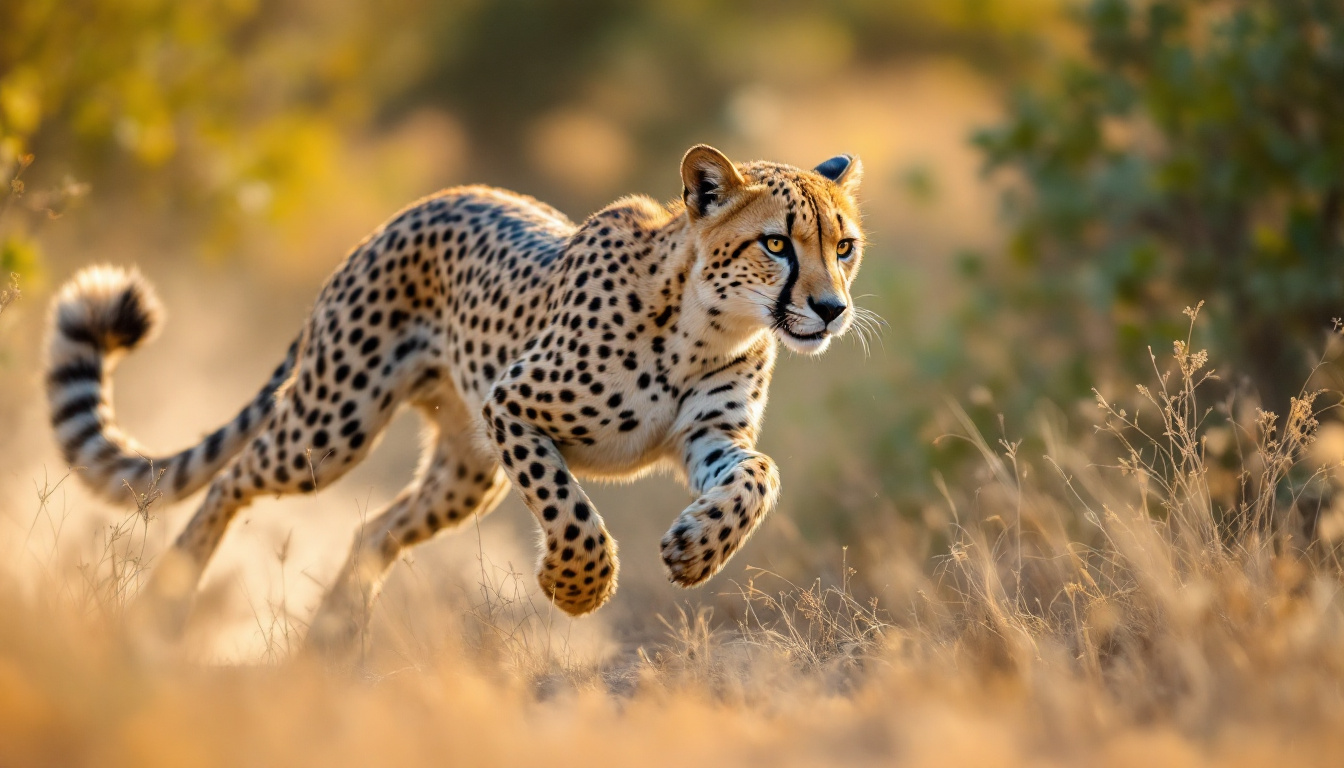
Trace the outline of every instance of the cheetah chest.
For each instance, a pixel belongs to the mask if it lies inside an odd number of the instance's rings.
[[[669,398],[660,397],[655,402],[648,394],[634,388],[628,392],[617,390],[610,393],[601,402],[579,407],[580,420],[573,429],[577,438],[560,442],[560,451],[571,467],[585,475],[599,477],[624,475],[641,470],[662,459],[667,451],[667,436],[676,418],[675,405]]]

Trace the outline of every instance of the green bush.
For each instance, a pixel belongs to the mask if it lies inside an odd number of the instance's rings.
[[[1092,385],[1099,360],[1143,359],[1142,347],[1175,335],[1169,324],[1183,306],[1207,299],[1215,352],[1253,380],[1267,406],[1281,411],[1303,381],[1333,317],[1344,315],[1344,6],[1336,0],[1162,0],[1093,0],[1079,16],[1090,54],[1055,63],[1044,84],[1018,92],[1004,121],[974,137],[991,169],[1011,172],[1005,203],[1013,231],[1006,281],[1012,306],[1026,310],[1053,335],[1063,335],[1080,362],[1047,384],[1058,397]],[[1079,364],[1094,375],[1075,376]]]

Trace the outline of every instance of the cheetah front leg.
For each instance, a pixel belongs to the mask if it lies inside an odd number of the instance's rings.
[[[778,469],[771,458],[754,450],[755,438],[765,402],[747,379],[724,383],[710,382],[701,385],[709,394],[688,399],[678,423],[677,438],[688,486],[699,497],[679,515],[661,541],[661,554],[672,582],[685,587],[699,585],[717,573],[752,534],[777,501],[780,488]]]
[[[525,397],[516,389],[528,386],[502,381],[493,388],[490,403],[483,408],[483,415],[505,471],[540,524],[544,535],[544,548],[538,568],[538,581],[544,592],[565,612],[574,616],[586,614],[601,606],[616,590],[618,565],[616,543],[610,536],[590,499],[574,479],[552,438],[532,420],[539,409],[521,404]]]

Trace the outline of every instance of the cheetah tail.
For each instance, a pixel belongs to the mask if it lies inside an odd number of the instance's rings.
[[[117,427],[111,403],[111,375],[122,354],[135,348],[155,333],[163,312],[149,283],[137,272],[110,266],[94,266],[80,271],[58,293],[53,303],[46,380],[52,425],[64,458],[91,488],[107,499],[127,500],[127,485],[137,495],[146,493],[155,479],[166,501],[185,497],[211,479],[249,440],[274,406],[274,392],[287,380],[293,368],[298,342],[291,346],[287,356],[253,400],[242,409],[234,419],[193,446],[169,456],[153,457]]]

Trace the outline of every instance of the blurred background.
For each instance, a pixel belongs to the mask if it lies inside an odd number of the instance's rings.
[[[53,548],[99,547],[122,511],[94,502],[69,478],[49,436],[40,383],[44,311],[52,291],[83,264],[137,264],[157,286],[170,316],[162,336],[118,370],[116,408],[127,431],[157,450],[190,444],[232,415],[278,361],[323,280],[352,245],[403,205],[448,185],[487,182],[543,198],[577,220],[623,194],[677,198],[680,154],[697,141],[714,144],[736,160],[767,159],[808,167],[840,152],[858,153],[866,165],[862,197],[870,248],[854,294],[888,324],[870,351],[848,340],[819,360],[783,356],[775,380],[762,445],[780,464],[785,491],[781,510],[720,577],[693,594],[664,583],[656,541],[689,499],[666,477],[591,490],[625,556],[621,591],[600,617],[574,627],[618,640],[662,631],[654,616],[683,604],[709,604],[751,565],[803,579],[851,564],[880,578],[895,566],[865,530],[925,532],[936,556],[949,494],[974,499],[979,464],[969,443],[946,438],[961,408],[990,439],[1028,437],[1039,419],[1090,431],[1098,392],[1127,392],[1187,330],[1182,308],[1206,301],[1198,342],[1209,348],[1226,392],[1258,393],[1265,408],[1282,412],[1302,384],[1339,387],[1334,366],[1312,371],[1344,306],[1344,11],[1338,0],[855,0],[716,3],[699,0],[271,0],[0,0],[0,276],[15,273],[23,296],[0,314],[0,549],[16,570],[47,568]],[[382,506],[410,477],[419,447],[413,418],[401,418],[366,465],[320,495],[254,504],[236,523],[206,579],[222,618],[210,641],[220,655],[247,658],[260,648],[256,616],[281,603],[302,621],[339,564],[359,519]],[[386,606],[414,587],[471,600],[489,569],[532,571],[534,522],[513,498],[477,527],[417,548],[392,576]],[[190,516],[192,502],[155,510],[148,550],[164,546]]]

